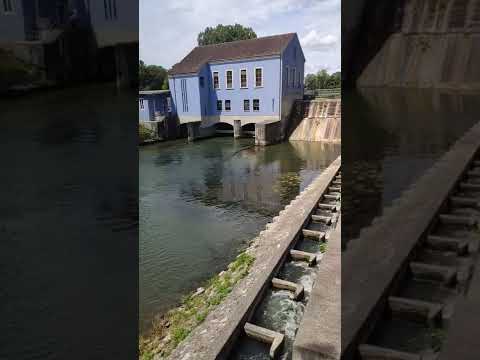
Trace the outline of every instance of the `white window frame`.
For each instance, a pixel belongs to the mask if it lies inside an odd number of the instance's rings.
[[[140,109],[143,110],[144,110],[144,99],[139,99],[140,101]]]
[[[228,69],[226,70],[225,71],[225,89],[230,90],[234,89],[234,73],[233,69]],[[228,72],[231,72],[232,74],[232,78],[231,76],[232,82],[231,87],[228,87],[228,75],[227,77]]]
[[[254,99],[252,101],[252,111],[255,112],[259,112],[260,110],[260,99]],[[256,100],[258,101],[258,110],[255,110],[255,105],[254,107],[255,101]]]
[[[286,67],[286,88],[289,88],[289,79],[290,75],[289,71],[290,71],[288,64]]]
[[[216,90],[220,89],[220,83],[219,72],[217,71],[213,71],[212,74],[212,84],[214,89]],[[216,75],[218,80],[217,85],[218,83],[218,87],[215,87],[215,73]]]
[[[254,88],[263,88],[264,86],[264,68],[262,67],[255,67],[254,70]],[[261,85],[259,86],[257,86],[256,77],[256,70],[259,69],[261,70]]]
[[[9,11],[7,11],[4,6],[6,5],[3,2],[3,0],[1,0],[2,10],[3,14],[8,15],[12,15],[16,13],[16,4],[15,0],[6,0],[9,1],[9,6],[10,4],[11,10]]]
[[[293,67],[292,70],[292,88],[295,88],[296,71],[296,67]]]
[[[243,111],[246,112],[250,112],[250,99],[244,99],[243,102]],[[249,109],[245,110],[245,101],[247,101],[248,105],[248,108]]]
[[[240,88],[243,89],[248,89],[248,69],[243,68],[245,69],[240,69],[239,74],[239,78]],[[242,86],[242,71],[245,71],[246,82],[246,86]]]
[[[231,110],[231,101],[230,99],[226,99],[225,101],[224,99],[224,110],[228,112],[232,111]],[[229,110],[228,108],[227,110],[227,101],[229,102],[230,106]]]

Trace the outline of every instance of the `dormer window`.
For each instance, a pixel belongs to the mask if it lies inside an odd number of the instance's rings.
[[[226,89],[233,89],[233,70],[227,70],[226,73]]]

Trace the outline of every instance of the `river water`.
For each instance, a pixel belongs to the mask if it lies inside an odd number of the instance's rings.
[[[33,94],[0,102],[0,182],[3,190],[0,199],[0,334],[0,359],[116,359],[135,358],[137,353],[136,339],[138,319],[137,295],[138,273],[138,221],[137,142],[136,133],[138,110],[135,92],[117,93],[114,85],[107,84]]]
[[[232,261],[241,249],[264,228],[266,224],[340,154],[340,144],[332,144],[297,142],[284,143],[266,147],[253,147],[253,139],[235,140],[231,137],[218,137],[187,144],[184,139],[141,147],[139,155],[140,179],[139,197],[140,225],[140,329],[147,330],[153,317],[164,312],[178,303],[182,296],[199,286],[207,279],[224,269],[227,264]]]
[[[369,226],[374,218],[381,215],[384,208],[388,206],[416,181],[469,129],[479,121],[480,94],[471,92],[458,92],[443,90],[394,89],[370,88],[343,95],[343,105],[344,130],[342,134],[342,160],[343,176],[342,199],[342,240],[344,244],[358,237],[361,229]]]

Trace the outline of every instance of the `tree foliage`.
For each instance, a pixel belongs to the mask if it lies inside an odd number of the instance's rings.
[[[139,84],[140,90],[164,90],[168,89],[168,79],[167,70],[161,66],[153,65],[147,65],[140,59],[139,66]]]
[[[337,72],[330,74],[324,69],[323,69],[314,74],[307,74],[305,77],[305,88],[311,90],[320,89],[324,89],[341,88],[341,72]]]
[[[239,24],[231,25],[226,25],[218,24],[215,28],[211,27],[207,27],[204,31],[200,32],[197,38],[197,41],[199,46],[215,44],[229,42],[233,41],[251,39],[258,37],[251,27],[245,27]]]

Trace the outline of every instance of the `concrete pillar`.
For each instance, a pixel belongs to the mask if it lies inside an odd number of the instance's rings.
[[[243,135],[242,134],[241,120],[234,120],[234,138],[239,138]]]
[[[199,129],[201,122],[189,122],[191,123],[187,123],[188,139],[189,142],[191,142],[198,138],[199,136]]]

